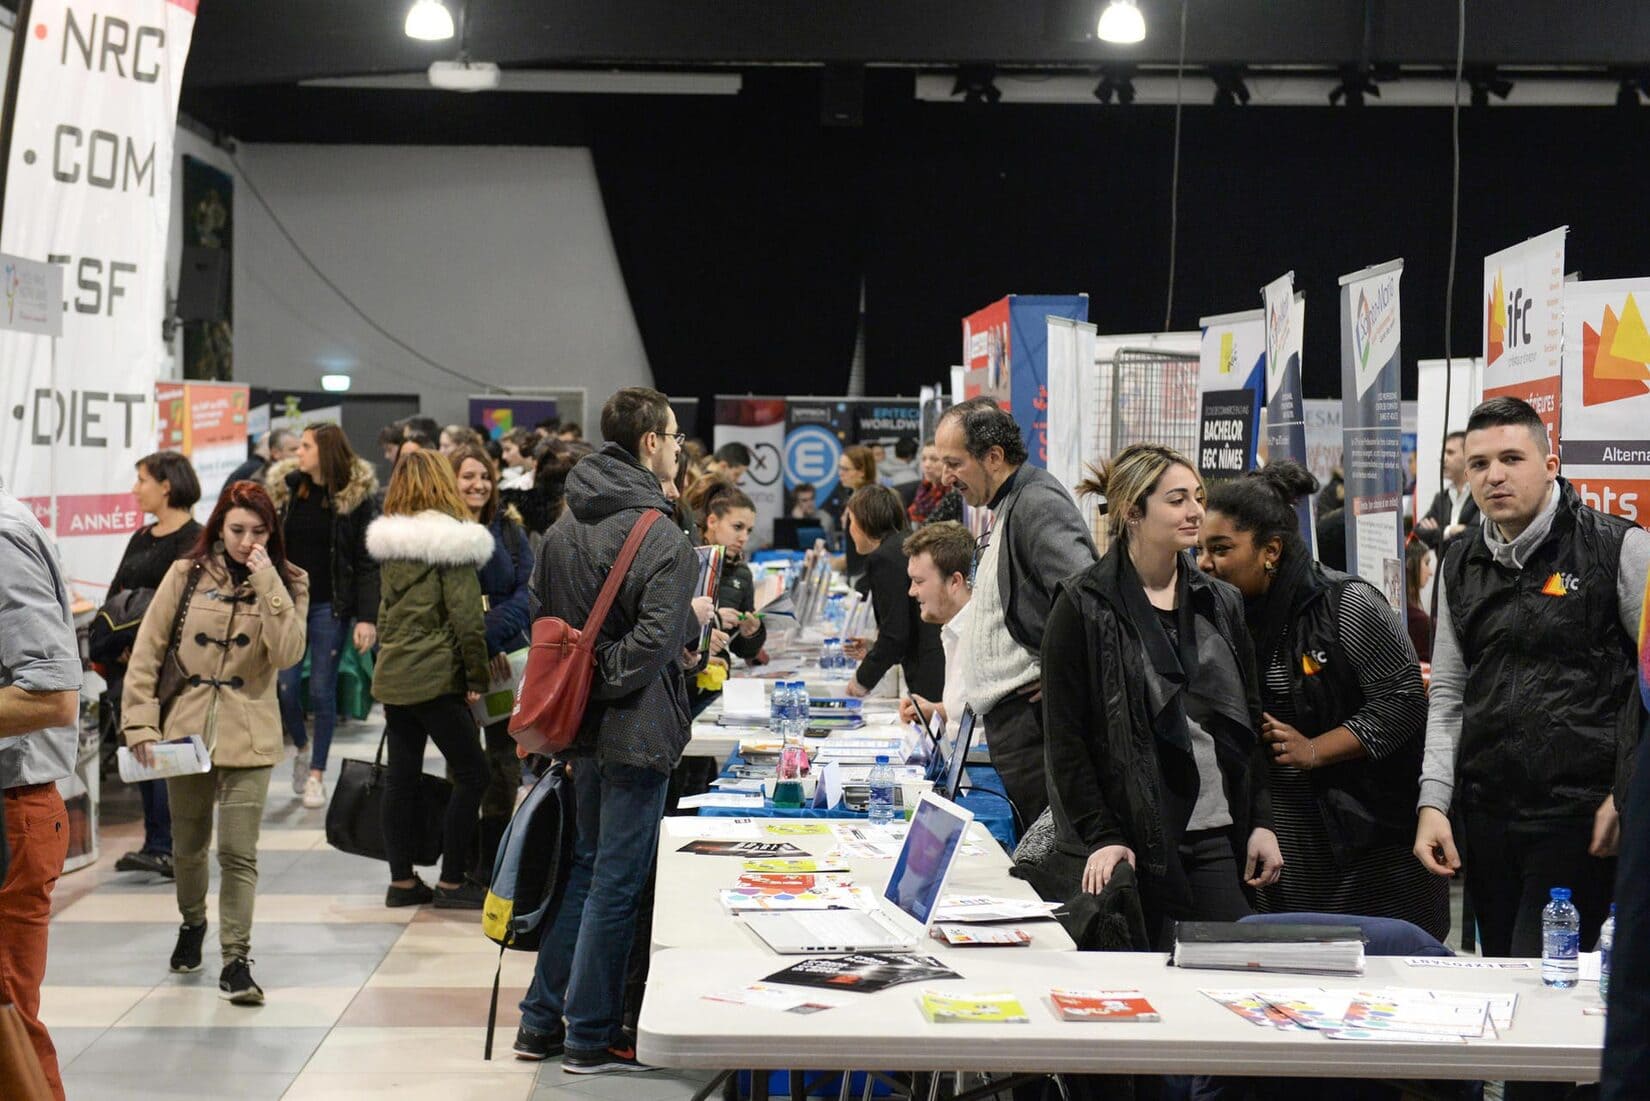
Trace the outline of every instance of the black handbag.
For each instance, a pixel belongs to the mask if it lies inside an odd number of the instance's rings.
[[[108,597],[88,627],[87,649],[89,660],[107,667],[119,666],[125,654],[131,649],[141,622],[155,594],[152,588],[127,589]]]
[[[382,762],[386,737],[381,737],[374,761],[344,759],[327,811],[325,830],[327,843],[340,851],[381,861],[387,860],[382,819],[387,770]],[[419,804],[416,835],[410,839],[413,864],[421,866],[434,865],[440,860],[444,845],[444,819],[453,787],[450,781],[421,771],[416,796]]]

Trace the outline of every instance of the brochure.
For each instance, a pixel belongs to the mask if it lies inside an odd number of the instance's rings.
[[[683,797],[677,803],[678,809],[685,810],[704,808],[729,808],[756,811],[762,810],[766,804],[763,792],[714,791]]]
[[[742,989],[703,996],[704,1000],[745,1005],[777,1011],[801,1014],[809,1014],[835,1008],[834,1004],[794,990],[761,983],[754,983]]]
[[[766,911],[822,910],[868,908],[873,900],[862,888],[850,887],[826,887],[796,892],[750,887],[735,888],[721,891],[719,897],[724,908],[731,913]]]
[[[211,770],[210,753],[199,736],[192,735],[186,738],[150,743],[153,762],[150,766],[141,765],[128,747],[120,746],[117,750],[117,766],[122,780],[127,783],[205,773]]]
[[[1055,988],[1050,991],[1051,1001],[1060,1019],[1069,1021],[1158,1022],[1161,1017],[1140,990],[1134,989],[1098,990]]]
[[[819,822],[777,822],[768,824],[763,828],[767,834],[778,836],[802,836],[829,835],[830,830],[827,824]]]
[[[706,855],[736,857],[748,859],[763,859],[805,856],[805,851],[788,842],[736,841],[700,839],[689,842],[676,851]]]
[[[744,888],[758,888],[763,890],[800,892],[820,888],[853,886],[852,881],[848,876],[835,875],[753,873],[743,873],[738,878],[734,886]]]
[[[1243,990],[1215,990],[1205,989],[1200,992],[1256,1026],[1287,1031],[1305,1031],[1304,1026],[1254,992]]]
[[[953,923],[984,923],[1027,920],[1050,917],[1061,904],[1034,899],[1010,899],[991,896],[968,896],[942,898],[932,920]]]
[[[919,995],[918,1004],[924,1016],[932,1023],[1029,1023],[1029,1018],[1017,997],[1011,993],[993,993],[957,995],[925,990]]]
[[[962,977],[931,956],[904,953],[861,953],[842,956],[808,958],[766,977],[764,982],[870,993],[913,982],[929,982]]]
[[[772,858],[768,859],[749,859],[743,863],[742,870],[749,873],[762,873],[785,874],[834,872],[846,872],[850,869],[840,861],[827,858],[799,858],[793,859]]]
[[[506,655],[509,665],[509,674],[505,677],[491,676],[488,690],[476,701],[470,705],[473,716],[481,727],[510,718],[515,704],[516,697],[530,652],[530,648],[524,647]]]
[[[948,924],[943,923],[932,926],[931,934],[935,939],[956,947],[1012,947],[1029,945],[1032,941],[1032,935],[1024,929],[1013,927]]]

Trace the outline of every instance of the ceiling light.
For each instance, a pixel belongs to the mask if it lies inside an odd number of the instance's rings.
[[[320,383],[323,390],[329,392],[346,392],[351,388],[352,382],[351,376],[347,374],[325,374],[320,377]]]
[[[1143,16],[1134,0],[1110,0],[1100,16],[1096,33],[1099,40],[1117,44],[1132,44],[1141,42],[1145,36],[1146,30]]]
[[[425,41],[444,41],[454,37],[455,29],[452,15],[440,0],[415,0],[405,18],[404,31],[408,37]]]

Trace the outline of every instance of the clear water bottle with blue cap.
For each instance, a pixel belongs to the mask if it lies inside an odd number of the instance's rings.
[[[1600,999],[1607,1007],[1608,1003],[1616,910],[1616,904],[1612,902],[1608,916],[1601,927],[1598,939],[1598,948],[1600,956]]]
[[[895,815],[895,778],[887,755],[879,755],[868,777],[869,795],[868,812],[871,823],[885,826],[891,824]]]
[[[1544,985],[1556,988],[1571,988],[1577,985],[1579,978],[1580,915],[1571,901],[1571,889],[1556,886],[1550,890],[1551,900],[1542,911],[1543,951],[1541,975]]]

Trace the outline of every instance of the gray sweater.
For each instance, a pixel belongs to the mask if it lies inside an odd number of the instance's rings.
[[[1438,617],[1435,624],[1428,718],[1418,807],[1432,807],[1448,815],[1453,795],[1457,754],[1462,729],[1462,704],[1468,671],[1452,625],[1442,569],[1436,573]],[[1618,615],[1622,626],[1629,636],[1637,639],[1647,573],[1650,569],[1650,534],[1638,527],[1628,532],[1620,549],[1617,588]],[[1481,535],[1498,563],[1516,569],[1547,538],[1560,496],[1555,485],[1541,514],[1513,541],[1504,540],[1495,524],[1485,521]]]

